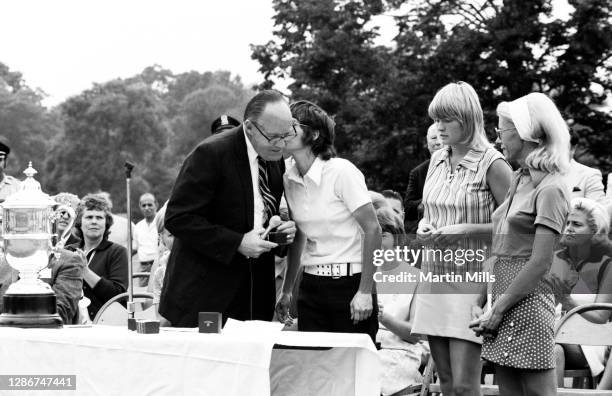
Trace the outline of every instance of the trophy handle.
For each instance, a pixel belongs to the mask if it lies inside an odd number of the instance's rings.
[[[59,251],[64,248],[65,243],[65,239],[71,231],[73,226],[76,219],[76,214],[74,210],[71,206],[65,205],[60,205],[54,212],[53,216],[53,221],[58,222],[61,216],[62,216],[61,211],[65,211],[69,214],[70,220],[68,225],[64,231],[58,237],[57,241],[55,245],[51,247],[56,259],[59,259]]]

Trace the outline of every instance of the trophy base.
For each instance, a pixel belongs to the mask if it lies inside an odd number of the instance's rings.
[[[57,313],[56,308],[56,296],[53,294],[4,294],[3,299],[4,312],[0,316],[0,327],[42,328],[60,328],[64,325],[61,318]]]

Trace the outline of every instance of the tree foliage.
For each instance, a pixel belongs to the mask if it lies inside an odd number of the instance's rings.
[[[233,78],[229,72],[192,72],[177,74],[157,65],[146,68],[140,75],[99,84],[60,104],[60,114],[64,128],[55,138],[45,166],[49,182],[45,187],[51,192],[67,191],[82,195],[100,190],[108,191],[113,198],[115,212],[125,212],[125,179],[123,163],[128,160],[136,164],[131,178],[133,213],[138,216],[137,201],[140,194],[151,191],[163,203],[168,197],[181,164],[187,154],[202,140],[210,135],[210,123],[222,113],[230,113],[240,118],[238,112],[249,97],[249,92],[243,88],[239,78]]]
[[[61,130],[61,125],[56,113],[49,112],[41,105],[42,93],[27,86],[23,80],[21,73],[11,70],[5,65],[0,62],[0,141],[8,145],[11,149],[6,170],[7,174],[13,175],[22,178],[21,172],[27,167],[28,161],[32,161],[35,168],[41,168],[40,158],[44,158],[44,155],[50,147],[49,141]]]
[[[436,91],[448,82],[462,80],[471,83],[479,94],[485,113],[488,131],[492,129],[495,118],[494,109],[500,101],[513,99],[533,91],[543,92],[551,96],[567,119],[579,132],[593,163],[608,172],[612,167],[612,154],[609,149],[612,143],[611,114],[603,110],[602,104],[612,89],[612,9],[607,0],[582,1],[569,0],[573,10],[566,21],[555,16],[551,0],[522,1],[518,0],[401,0],[348,2],[335,0],[315,1],[275,0],[275,39],[263,45],[253,46],[253,58],[259,61],[265,80],[261,86],[270,87],[281,77],[293,81],[288,87],[294,98],[307,98],[318,103],[336,117],[340,155],[354,159],[367,176],[369,187],[377,189],[390,188],[404,191],[410,169],[428,156],[423,147],[425,132],[431,121],[427,115],[427,107]],[[391,45],[384,47],[375,44],[377,29],[367,22],[383,14],[389,19],[393,13],[398,32]]]
[[[162,148],[167,145],[169,134],[161,116],[163,105],[149,87],[145,83],[134,81],[115,80],[104,84],[97,84],[91,89],[71,98],[61,105],[61,112],[65,127],[62,135],[57,139],[46,164],[49,180],[54,180],[47,187],[51,193],[63,191],[73,192],[80,196],[99,190],[108,191],[114,199],[115,207],[125,209],[125,205],[121,205],[125,200],[125,180],[123,164],[127,159],[141,166],[135,173],[134,182],[135,191],[155,191],[155,184],[150,184],[156,179],[149,179],[146,170],[150,164],[159,159]],[[163,179],[164,175],[159,173],[156,177]]]

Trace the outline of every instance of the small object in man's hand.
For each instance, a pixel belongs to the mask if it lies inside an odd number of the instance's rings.
[[[276,228],[282,224],[282,220],[281,219],[278,215],[273,215],[270,219],[268,226],[264,232],[261,236],[262,239],[267,239],[268,234],[271,230]]]
[[[281,232],[270,232],[267,237],[267,240],[271,242],[275,243],[279,245],[284,245],[288,244],[288,234]]]

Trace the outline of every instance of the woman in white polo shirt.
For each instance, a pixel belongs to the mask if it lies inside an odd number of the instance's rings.
[[[287,318],[292,295],[293,284],[300,265],[305,268],[300,286],[298,304],[298,331],[352,332],[367,333],[374,341],[378,327],[376,298],[372,291],[374,267],[372,263],[373,251],[381,246],[381,232],[362,173],[349,161],[335,157],[334,138],[334,121],[318,106],[307,101],[299,101],[291,105],[292,113],[299,123],[296,137],[286,142],[285,153],[294,157],[294,165],[285,172],[284,179],[285,195],[291,216],[298,228],[294,242],[289,248],[287,272],[277,307],[278,317],[284,322]]]

